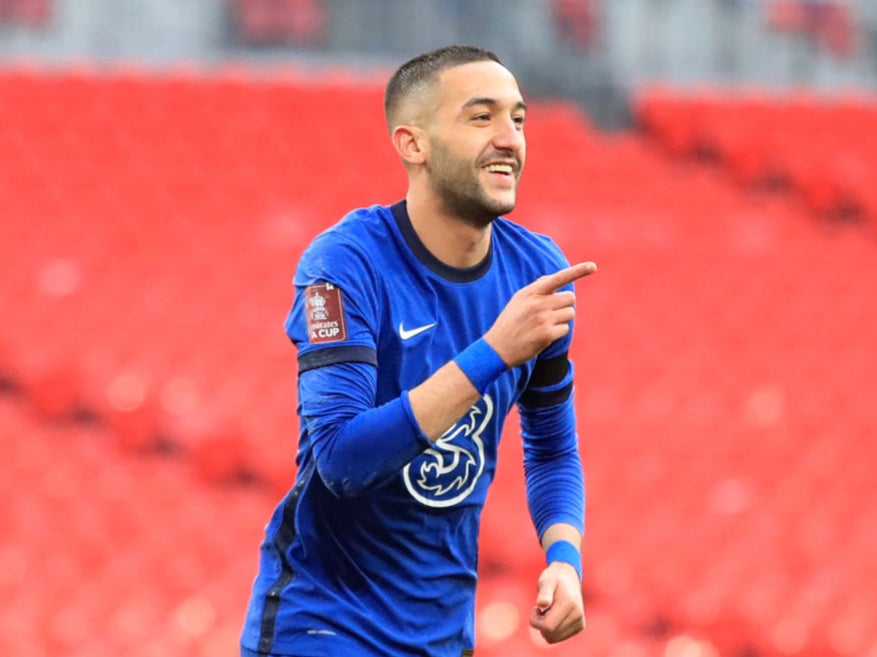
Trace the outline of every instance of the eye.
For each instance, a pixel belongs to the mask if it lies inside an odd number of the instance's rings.
[[[513,117],[514,124],[515,123],[518,127],[523,128],[523,127],[525,123],[525,116],[521,115]]]
[[[473,120],[482,122],[491,120],[490,119],[490,114],[488,113],[481,113],[473,116]]]

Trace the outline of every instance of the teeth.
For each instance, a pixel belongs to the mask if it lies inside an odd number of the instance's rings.
[[[511,165],[503,164],[494,164],[486,167],[488,171],[508,174],[512,173],[513,169]]]

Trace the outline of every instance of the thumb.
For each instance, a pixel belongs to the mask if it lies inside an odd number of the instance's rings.
[[[536,607],[542,612],[547,611],[553,603],[556,584],[555,580],[547,579],[547,580],[539,584],[536,601]]]

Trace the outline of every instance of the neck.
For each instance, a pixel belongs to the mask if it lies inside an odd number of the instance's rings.
[[[409,218],[418,237],[426,248],[441,262],[454,268],[468,268],[477,265],[487,256],[490,247],[491,229],[490,223],[482,227],[475,226],[444,210],[435,199],[409,192],[406,199]]]

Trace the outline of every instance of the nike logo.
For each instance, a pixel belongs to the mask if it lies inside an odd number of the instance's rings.
[[[403,323],[401,321],[398,328],[399,335],[403,341],[404,341],[414,337],[436,326],[435,322],[430,324],[407,330],[404,327]]]

